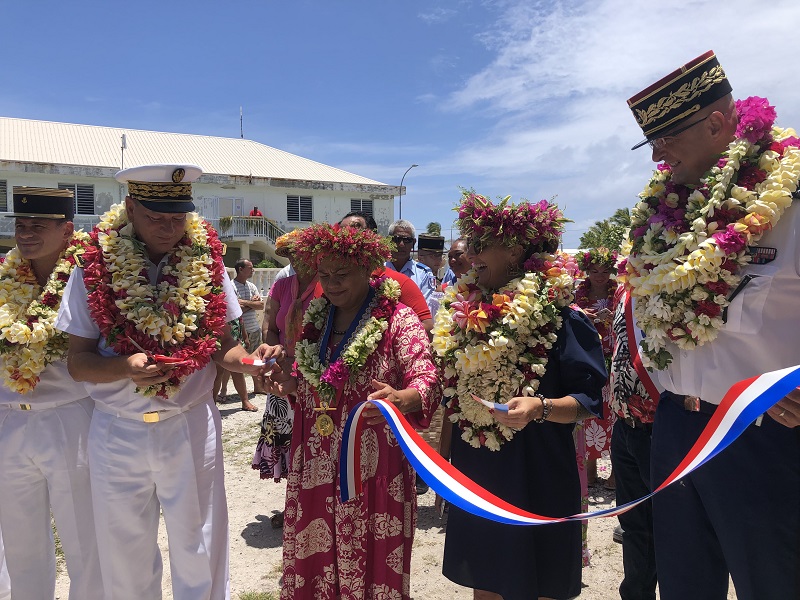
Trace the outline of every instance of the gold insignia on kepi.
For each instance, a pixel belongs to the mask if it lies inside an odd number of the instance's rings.
[[[178,183],[182,181],[185,176],[185,170],[182,168],[178,168],[173,171],[172,176],[172,180],[174,183]]]
[[[694,114],[730,93],[732,88],[713,51],[709,51],[679,68],[629,99],[628,104],[638,124],[642,129],[646,139],[632,148],[636,149],[651,141],[667,135]]]
[[[23,197],[21,200],[22,203],[27,203],[27,197]]]

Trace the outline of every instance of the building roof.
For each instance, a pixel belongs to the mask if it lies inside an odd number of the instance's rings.
[[[215,175],[373,185],[388,185],[246,139],[216,137],[188,134],[160,132],[0,117],[0,161],[91,167],[120,168],[122,160],[121,137],[125,133],[124,167],[131,167],[149,164],[174,163],[191,163],[202,167],[205,175]]]

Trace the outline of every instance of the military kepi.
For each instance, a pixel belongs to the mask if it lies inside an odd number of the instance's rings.
[[[708,106],[731,92],[732,88],[713,51],[708,51],[668,75],[632,97],[627,102],[637,122],[647,138],[631,148],[636,149],[655,139],[665,136],[704,107]]]
[[[170,213],[183,213],[195,211],[195,206],[192,200],[192,182],[196,181],[202,173],[202,169],[195,165],[175,165],[160,164],[140,166],[122,170],[116,173],[115,178],[118,182],[127,184],[128,190],[128,196],[138,201],[146,208],[155,212]]]
[[[444,236],[436,236],[429,234],[420,234],[418,237],[418,243],[417,247],[419,251],[423,249],[434,251],[444,251]]]
[[[14,212],[3,215],[7,217],[40,218],[66,220],[72,221],[74,217],[74,196],[72,191],[59,189],[17,186],[13,187],[13,202]]]

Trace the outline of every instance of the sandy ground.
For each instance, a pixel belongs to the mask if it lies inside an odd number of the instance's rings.
[[[269,518],[283,506],[285,482],[262,481],[249,466],[260,429],[261,412],[241,412],[239,400],[230,384],[230,401],[219,405],[222,418],[227,498],[229,506],[230,540],[231,599],[236,600],[245,592],[266,592],[278,597],[281,568],[281,531],[271,528]],[[430,491],[419,497],[418,523],[412,559],[411,591],[414,598],[426,600],[467,599],[472,598],[471,591],[452,583],[441,574],[441,566],[446,520],[440,520],[434,509],[434,493]],[[582,600],[608,600],[619,598],[617,589],[622,577],[622,546],[613,542],[612,534],[617,522],[616,518],[592,519],[589,524],[589,546],[592,552],[592,564],[583,570]],[[591,488],[590,509],[597,509],[613,506],[615,500],[614,493],[604,488],[602,484]],[[164,559],[164,575],[163,594],[166,600],[172,600],[166,537],[162,519],[159,541]],[[56,598],[68,599],[68,576],[62,564],[57,580]],[[605,479],[610,468],[609,461],[600,460],[599,477]],[[251,396],[251,401],[263,411],[266,396]],[[732,590],[727,598],[735,600],[735,594]]]

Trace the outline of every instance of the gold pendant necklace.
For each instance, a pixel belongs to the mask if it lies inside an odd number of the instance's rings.
[[[331,417],[326,413],[329,411],[335,410],[335,407],[330,407],[329,403],[325,401],[321,401],[319,407],[315,407],[312,409],[316,412],[320,412],[315,422],[315,428],[321,436],[328,437],[334,432],[334,423]]]

